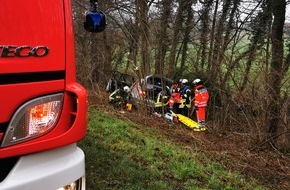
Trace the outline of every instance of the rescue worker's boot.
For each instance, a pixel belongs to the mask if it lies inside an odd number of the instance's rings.
[[[204,120],[200,120],[202,121],[198,121],[198,122],[201,126],[205,126],[206,124]]]

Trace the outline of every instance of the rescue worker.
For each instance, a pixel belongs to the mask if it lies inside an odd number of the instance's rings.
[[[179,106],[180,109],[179,110],[182,115],[187,116],[189,115],[188,111],[191,106],[191,91],[189,86],[188,85],[188,80],[186,79],[182,79],[181,84],[180,90],[180,94],[182,101],[181,99],[181,104]]]
[[[196,111],[196,115],[198,123],[205,126],[206,112],[207,103],[209,98],[209,94],[206,87],[203,85],[202,81],[198,78],[193,81],[193,83],[195,88],[194,93],[194,110],[193,108],[190,115],[192,115],[193,112]]]
[[[180,89],[179,88],[178,82],[174,81],[171,88],[171,93],[179,93]]]
[[[130,87],[126,86],[123,87],[123,88],[115,90],[114,92],[110,94],[109,99],[109,103],[110,103],[117,107],[122,108],[126,108],[127,103],[131,100],[131,91]]]
[[[174,112],[177,112],[178,107],[180,103],[181,98],[180,93],[180,89],[178,85],[178,82],[174,81],[172,85],[170,91],[171,96],[168,102],[169,108],[171,110]]]

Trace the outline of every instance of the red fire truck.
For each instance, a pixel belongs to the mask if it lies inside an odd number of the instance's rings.
[[[85,161],[83,151],[75,144],[86,135],[87,99],[86,90],[76,82],[74,39],[72,13],[70,0],[2,0],[0,7],[0,128],[0,190],[47,190],[62,189],[85,190]]]

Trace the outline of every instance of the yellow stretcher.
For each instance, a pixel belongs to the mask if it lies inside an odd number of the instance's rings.
[[[187,126],[195,131],[205,131],[206,129],[206,127],[201,125],[200,124],[185,116],[181,114],[175,114],[178,118],[178,120]]]

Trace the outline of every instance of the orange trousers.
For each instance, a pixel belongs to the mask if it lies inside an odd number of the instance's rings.
[[[198,107],[198,110],[196,110],[196,114],[197,120],[198,122],[203,121],[205,122],[206,116],[206,107]]]

